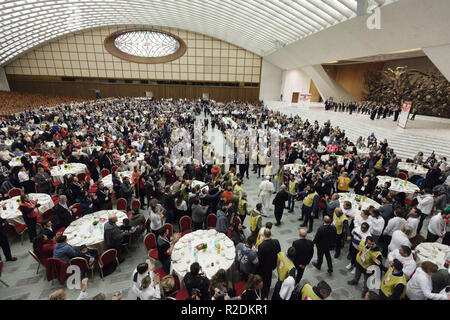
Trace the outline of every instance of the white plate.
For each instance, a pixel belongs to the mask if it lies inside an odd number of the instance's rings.
[[[235,258],[235,252],[231,251],[227,251],[225,255],[226,258],[230,260]]]

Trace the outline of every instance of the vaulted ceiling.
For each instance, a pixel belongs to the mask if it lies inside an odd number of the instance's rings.
[[[357,16],[357,2],[366,0],[16,0],[0,0],[0,65],[4,65],[21,54],[52,39],[77,31],[101,26],[116,25],[144,24],[178,28],[208,35],[233,44],[263,56],[271,53],[286,45]],[[386,5],[399,0],[369,0],[368,11],[377,6]]]

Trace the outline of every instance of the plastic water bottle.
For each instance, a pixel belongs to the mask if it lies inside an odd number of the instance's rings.
[[[194,249],[194,260],[197,264],[198,262],[197,250],[195,247]]]

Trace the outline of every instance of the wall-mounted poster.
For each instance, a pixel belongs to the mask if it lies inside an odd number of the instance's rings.
[[[407,120],[408,122],[409,114],[411,109],[412,103],[411,101],[404,101],[402,106],[400,115],[398,121],[398,126],[403,127],[401,128],[406,128]]]

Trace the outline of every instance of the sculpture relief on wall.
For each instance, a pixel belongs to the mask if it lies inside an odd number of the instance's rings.
[[[418,108],[418,114],[450,118],[450,84],[444,76],[438,71],[428,72],[428,73],[413,69],[409,69],[406,67],[398,67],[394,69],[388,68],[381,71],[369,72],[365,74],[365,91],[362,100],[379,102],[385,104],[393,103],[397,105],[401,105],[402,101],[412,101],[413,107]]]

